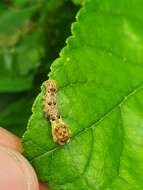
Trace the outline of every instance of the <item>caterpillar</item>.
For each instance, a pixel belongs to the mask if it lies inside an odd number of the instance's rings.
[[[70,131],[67,126],[63,121],[59,112],[57,104],[56,93],[58,90],[58,88],[56,82],[53,80],[48,80],[44,82],[45,92],[45,94],[43,98],[44,104],[44,114],[45,118],[49,120],[51,124],[53,140],[56,143],[63,145],[69,142],[70,138]]]

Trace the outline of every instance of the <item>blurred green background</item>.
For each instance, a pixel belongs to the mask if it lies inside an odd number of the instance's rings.
[[[31,107],[36,96],[39,92],[41,83],[47,79],[47,75],[50,69],[50,64],[57,58],[62,47],[64,47],[66,38],[71,35],[71,25],[75,20],[75,16],[79,8],[80,8],[81,0],[6,0],[1,0],[0,3],[0,126],[5,128],[13,132],[17,135],[21,137],[26,127],[28,119],[31,114]]]

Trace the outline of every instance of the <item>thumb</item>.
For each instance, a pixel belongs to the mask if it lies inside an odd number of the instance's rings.
[[[5,190],[38,190],[39,188],[38,182],[37,178],[33,169],[26,159],[19,153],[14,150],[8,148],[0,145],[0,189]]]

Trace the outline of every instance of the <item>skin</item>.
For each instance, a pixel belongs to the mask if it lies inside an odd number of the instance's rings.
[[[34,170],[30,164],[21,154],[23,150],[22,145],[19,138],[4,129],[0,127],[0,189],[5,190],[49,190],[48,188],[44,186],[45,185],[40,182],[38,182],[38,180]]]

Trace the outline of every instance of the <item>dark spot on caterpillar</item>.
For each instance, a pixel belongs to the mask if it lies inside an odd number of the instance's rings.
[[[51,104],[52,106],[52,102],[48,102],[49,107]]]
[[[56,92],[56,89],[54,88],[50,88],[50,92]]]

